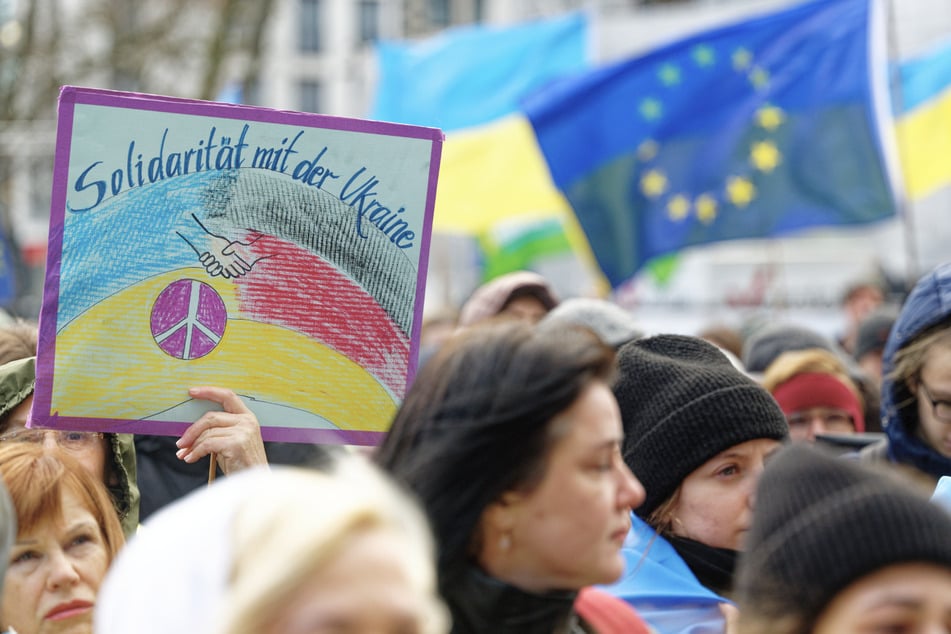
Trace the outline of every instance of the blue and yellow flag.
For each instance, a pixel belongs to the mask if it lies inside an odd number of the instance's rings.
[[[435,37],[412,43],[399,42],[381,43],[377,49],[380,77],[371,118],[441,127],[447,134],[442,156],[433,225],[433,231],[469,235],[478,240],[483,258],[483,277],[487,279],[512,270],[532,268],[540,259],[574,253],[597,274],[589,247],[566,199],[553,183],[530,124],[520,110],[521,100],[539,87],[590,68],[589,16],[579,12],[503,27],[471,26],[449,29]]]
[[[574,12],[553,19],[537,20],[506,27],[495,27],[478,25],[450,28],[433,37],[415,42],[395,41],[378,43],[376,50],[379,67],[379,81],[370,118],[410,124],[438,127],[446,132],[487,123],[518,110],[521,99],[530,92],[567,73],[581,71],[588,67],[588,18],[584,13]]]
[[[929,53],[901,64],[900,71],[900,95],[897,102],[901,109],[900,117],[897,126],[899,149],[906,190],[910,198],[921,198],[951,184],[951,118],[951,41]]]
[[[885,159],[890,127],[884,49],[878,64],[871,61],[880,43],[871,37],[876,21],[871,0],[821,0],[706,32],[632,59],[559,83],[532,96],[524,106],[555,181],[571,203],[605,275],[615,288],[633,276],[650,258],[696,244],[742,238],[774,236],[811,226],[867,223],[896,214],[892,169]]]

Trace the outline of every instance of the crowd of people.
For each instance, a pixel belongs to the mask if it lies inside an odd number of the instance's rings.
[[[560,301],[545,278],[527,270],[501,276],[477,290],[451,323],[422,334],[419,370],[380,445],[366,450],[263,443],[258,420],[234,393],[222,387],[194,386],[189,395],[219,404],[175,438],[35,428],[30,423],[37,346],[35,326],[22,322],[0,327],[0,561],[0,632],[21,634],[193,632],[197,634],[578,634],[779,634],[887,632],[951,632],[951,263],[924,274],[900,305],[889,306],[883,293],[849,290],[849,330],[837,341],[800,324],[767,323],[730,331],[720,326],[692,335],[644,332],[633,314],[605,299],[573,298]],[[211,453],[225,476],[206,486]]]

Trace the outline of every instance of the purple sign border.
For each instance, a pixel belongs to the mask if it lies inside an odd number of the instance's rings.
[[[406,388],[410,386],[418,366],[418,356],[436,190],[444,133],[439,129],[384,122],[145,94],[68,86],[60,89],[46,272],[42,305],[39,317],[39,341],[34,398],[29,426],[95,431],[179,436],[190,424],[176,421],[111,419],[62,416],[52,410],[51,402],[54,373],[60,274],[69,166],[75,106],[80,104],[288,125],[428,140],[432,141],[422,238],[418,266],[417,281]],[[358,430],[338,430],[261,426],[262,437],[267,441],[331,444],[376,445],[386,432]]]

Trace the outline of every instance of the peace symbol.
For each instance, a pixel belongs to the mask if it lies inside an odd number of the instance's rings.
[[[156,344],[168,355],[183,360],[192,360],[205,356],[217,346],[223,336],[227,320],[227,311],[223,300],[211,285],[192,279],[181,279],[170,284],[159,294],[152,307],[151,314],[151,333]]]

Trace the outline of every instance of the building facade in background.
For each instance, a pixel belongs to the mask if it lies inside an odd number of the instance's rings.
[[[62,35],[71,46],[118,50],[114,33],[135,32],[136,22],[175,6],[196,13],[176,31],[189,34],[175,44],[188,54],[165,64],[157,52],[154,69],[126,54],[113,54],[115,66],[82,73],[67,63],[55,78],[57,82],[197,97],[214,85],[212,98],[277,108],[354,117],[367,116],[377,78],[372,44],[380,39],[423,38],[449,27],[480,22],[499,26],[582,8],[592,14],[595,34],[592,55],[595,62],[609,62],[640,53],[678,37],[795,2],[789,0],[206,0],[60,0],[81,18],[87,6],[113,6],[116,20],[128,22],[118,31],[101,31]],[[951,223],[943,220],[951,200],[951,192],[942,192],[908,210],[908,222],[891,221],[859,230],[810,232],[807,236],[780,240],[731,242],[685,252],[673,276],[664,282],[647,278],[636,281],[621,298],[639,306],[646,316],[655,308],[668,325],[669,315],[690,313],[682,307],[696,305],[703,315],[728,319],[752,307],[833,311],[839,294],[850,281],[882,269],[908,278],[946,257],[945,245],[951,242]],[[55,125],[51,106],[45,119],[0,123],[0,197],[7,236],[16,246],[20,293],[10,310],[29,319],[38,314],[42,283]],[[882,0],[891,21],[889,48],[893,59],[909,58],[951,38],[951,2],[940,0]],[[453,243],[454,260],[429,272],[434,289],[452,289],[431,294],[434,302],[457,303],[479,280],[471,271],[475,254]],[[15,47],[17,31],[41,4],[22,0],[0,0],[0,47]],[[221,22],[224,8],[252,16],[205,42],[205,32]],[[234,51],[211,66],[204,58],[214,53],[216,45]],[[4,78],[14,71],[0,61],[0,108],[3,102]],[[65,31],[83,23],[78,18],[54,24]],[[261,7],[268,9],[263,21],[248,13]],[[685,321],[675,329],[689,331],[694,325]],[[149,42],[141,41],[142,54],[147,54]],[[573,287],[562,294],[588,292]],[[563,277],[564,271],[552,270],[551,277]]]

